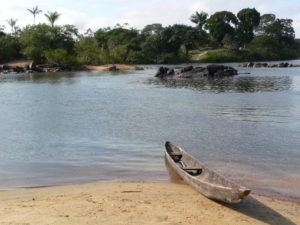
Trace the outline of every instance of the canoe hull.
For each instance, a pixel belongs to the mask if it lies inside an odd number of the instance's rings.
[[[208,198],[214,200],[230,203],[237,203],[239,202],[250,193],[250,190],[240,186],[228,180],[224,177],[210,170],[200,162],[197,159],[197,164],[201,166],[204,171],[202,175],[198,176],[193,176],[188,173],[181,168],[174,160],[166,150],[166,159],[171,167],[182,179],[196,190]],[[230,184],[231,184],[235,187],[218,185],[209,181],[211,181],[223,179]],[[195,160],[194,158],[180,148],[178,147],[182,152],[184,156],[187,155]],[[207,175],[209,172],[209,179],[207,179]],[[183,161],[186,159],[183,156]]]

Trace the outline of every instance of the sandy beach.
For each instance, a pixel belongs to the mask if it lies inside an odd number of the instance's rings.
[[[122,71],[127,70],[141,70],[145,69],[144,67],[140,67],[135,65],[123,64],[107,64],[105,65],[84,65],[84,66],[87,70],[94,71],[102,71],[107,70],[111,67],[115,65],[117,69]],[[21,60],[19,61],[15,61],[6,63],[4,64],[13,67],[19,66],[20,67],[24,67],[29,64],[33,62],[29,60]]]
[[[108,64],[106,65],[97,65],[99,66],[85,65],[85,67],[89,70],[98,71],[102,71],[107,70],[111,67],[115,65],[118,70],[140,70],[144,68],[136,66],[135,65],[121,64]]]
[[[252,195],[241,203],[235,205],[221,204],[207,199],[185,184],[163,183],[90,183],[92,184],[71,185],[51,187],[24,189],[0,192],[0,225],[29,225],[60,224],[64,225],[73,224],[111,224],[115,225],[122,224],[167,224],[172,225],[187,224],[192,225],[207,224],[260,224],[285,225],[300,224],[300,206],[295,203],[282,201],[256,195]]]

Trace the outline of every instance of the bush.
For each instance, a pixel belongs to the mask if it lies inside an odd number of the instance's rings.
[[[8,62],[8,61],[17,59],[21,57],[20,50],[21,48],[18,39],[9,35],[4,35],[0,37],[0,62]]]
[[[75,66],[80,64],[77,59],[73,56],[68,54],[67,50],[63,49],[54,49],[56,50],[51,50],[45,51],[45,55],[46,61],[48,64],[65,65],[68,65]]]
[[[127,63],[134,64],[147,64],[149,61],[148,60],[142,51],[131,51],[128,56],[127,59]]]
[[[176,64],[186,62],[190,61],[189,60],[189,56],[181,52],[177,53],[163,53],[159,56],[158,61],[159,64]]]
[[[215,62],[219,63],[224,62],[231,62],[244,61],[245,54],[240,51],[236,51],[232,50],[220,49],[222,50],[217,50],[209,52],[201,59],[201,61],[206,62]]]

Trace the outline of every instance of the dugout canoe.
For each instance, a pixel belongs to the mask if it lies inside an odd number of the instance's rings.
[[[172,168],[184,181],[190,185],[199,192],[208,198],[214,200],[230,203],[237,203],[250,194],[250,190],[235,183],[227,179],[223,176],[211,170],[198,160],[189,154],[183,149],[176,145],[170,142],[166,142],[165,146],[166,150],[166,159],[169,163]]]

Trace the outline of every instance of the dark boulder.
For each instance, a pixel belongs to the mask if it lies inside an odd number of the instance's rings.
[[[225,66],[223,65],[209,65],[207,66],[208,76],[212,76],[216,74],[216,73],[220,71],[224,71]]]
[[[23,67],[15,66],[17,67],[13,67],[12,70],[13,72],[17,73],[21,73],[25,72],[24,68]]]
[[[172,68],[173,69],[168,69],[167,74],[165,75],[171,76],[169,75],[174,75],[175,74],[175,70]]]
[[[185,67],[181,69],[181,73],[192,71],[194,68],[193,66],[188,66],[186,67]]]
[[[157,72],[155,76],[156,77],[160,77],[161,78],[167,75],[168,75],[168,71],[171,70],[167,67],[160,67]],[[169,75],[174,75],[172,74],[171,74]]]
[[[114,72],[119,70],[115,65],[110,67],[106,70]]]
[[[3,70],[1,71],[9,71],[10,70],[10,66],[6,65],[3,65],[1,69]]]
[[[195,79],[200,78],[206,76],[212,77],[215,76],[230,76],[237,75],[238,71],[231,67],[226,66],[222,65],[210,65],[206,67],[196,67],[190,66],[182,68],[177,68],[176,70],[168,68],[169,67],[160,67],[157,72],[155,76],[155,77],[164,78],[168,77],[173,78],[186,78]]]
[[[231,76],[239,74],[237,73],[239,72],[235,69],[234,68],[222,65],[208,65],[207,68],[208,74],[206,75],[211,76]]]
[[[36,72],[44,72],[42,68],[38,67],[35,63],[31,63],[30,65],[29,63],[28,69],[29,67],[29,71]]]

